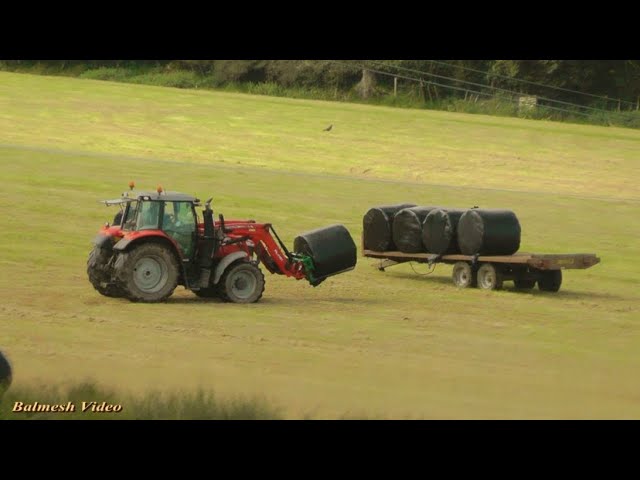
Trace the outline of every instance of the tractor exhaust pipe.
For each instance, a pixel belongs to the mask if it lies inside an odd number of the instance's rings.
[[[210,205],[213,198],[209,198],[206,203],[203,211],[204,229],[204,242],[203,247],[200,252],[199,260],[199,264],[201,268],[199,283],[199,288],[205,288],[209,286],[211,272],[211,268],[213,261],[213,253],[215,250],[215,233],[213,215],[213,211]]]

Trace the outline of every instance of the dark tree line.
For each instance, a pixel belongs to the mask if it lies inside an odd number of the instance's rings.
[[[39,63],[47,65],[55,64],[62,69],[90,69],[105,68],[186,70],[214,80],[216,84],[222,85],[229,82],[273,82],[286,87],[293,86],[329,88],[344,90],[359,88],[363,95],[369,94],[373,85],[388,89],[393,83],[393,76],[364,71],[367,66],[376,71],[435,80],[446,85],[490,91],[492,87],[569,102],[603,106],[607,103],[615,103],[569,91],[570,90],[609,98],[622,99],[627,108],[635,108],[640,96],[640,60],[382,60],[356,60],[335,62],[330,60],[85,60],[29,60],[1,62],[10,68],[17,65],[27,66]],[[439,93],[444,96],[462,95],[461,90],[443,88]],[[475,87],[466,82],[472,82],[485,87]]]

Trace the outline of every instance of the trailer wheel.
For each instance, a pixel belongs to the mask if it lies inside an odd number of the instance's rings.
[[[480,288],[488,290],[500,290],[503,285],[503,273],[491,263],[485,263],[478,269],[477,276],[477,283]]]
[[[454,264],[452,275],[453,281],[456,286],[461,288],[477,287],[477,278],[473,269],[470,264],[466,262],[461,261]]]
[[[540,291],[556,292],[559,290],[562,282],[562,270],[550,270],[542,273],[542,276],[538,280],[538,287]]]

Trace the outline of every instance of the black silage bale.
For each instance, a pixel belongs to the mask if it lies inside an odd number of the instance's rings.
[[[423,223],[422,238],[424,246],[427,252],[441,255],[448,254],[455,254],[460,253],[460,249],[457,237],[457,228],[459,220],[463,214],[468,210],[465,209],[434,209],[428,214]]]
[[[311,256],[314,262],[315,268],[314,276],[319,279],[347,271],[352,269],[356,266],[357,258],[357,247],[348,230],[343,225],[337,224],[303,233],[294,239],[294,251]]]
[[[520,249],[521,227],[518,219],[513,211],[497,209],[470,209],[461,216],[458,225],[458,241],[462,255],[512,255]]]
[[[422,225],[426,217],[432,210],[440,208],[436,206],[415,206],[417,207],[406,208],[401,210],[394,215],[393,226],[393,241],[398,250],[404,253],[423,253],[425,250],[422,239]]]
[[[396,249],[393,239],[393,219],[396,213],[405,208],[414,207],[417,205],[408,203],[406,204],[386,205],[373,207],[367,211],[363,218],[363,238],[364,248],[368,250],[379,251],[391,251]]]
[[[0,350],[0,395],[2,391],[9,387],[12,381],[12,371],[11,366],[8,360]]]

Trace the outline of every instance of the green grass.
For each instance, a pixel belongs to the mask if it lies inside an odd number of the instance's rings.
[[[91,381],[66,385],[42,385],[13,388],[0,398],[0,420],[168,420],[281,420],[280,412],[260,398],[246,398],[218,399],[214,392],[201,389],[185,392],[180,391],[168,392],[160,390],[147,393],[143,395],[124,395],[116,389],[103,387]],[[53,405],[57,411],[52,411]]]
[[[27,62],[29,64],[10,65],[0,61],[0,71],[42,75],[75,77],[88,79],[190,89],[203,89],[301,99],[329,100],[372,105],[381,105],[405,108],[411,108],[512,117],[561,121],[577,124],[586,124],[633,128],[640,128],[640,115],[638,111],[591,110],[588,114],[583,108],[573,107],[564,108],[539,106],[533,111],[520,111],[512,98],[491,97],[487,98],[431,97],[427,98],[420,93],[416,85],[403,85],[396,95],[390,85],[378,85],[376,95],[363,100],[354,88],[339,90],[335,87],[290,85],[286,86],[273,82],[235,82],[224,81],[212,74],[206,74],[189,70],[179,70],[169,69],[165,66],[141,65],[133,65],[114,67],[94,67],[87,64],[68,65],[63,62],[56,64]]]
[[[290,171],[346,175],[357,178],[381,178],[460,187],[479,187],[522,191],[640,198],[634,179],[640,174],[636,159],[640,141],[640,131],[448,112],[420,111],[318,101],[305,101],[239,94],[165,88],[87,80],[0,73],[0,127],[4,143],[161,158],[201,164],[238,165]],[[331,133],[321,131],[329,124],[335,124]]]
[[[36,385],[68,383],[91,377],[126,398],[143,398],[149,390],[182,391],[214,390],[222,396],[263,396],[268,404],[281,405],[284,418],[342,418],[346,416],[397,418],[636,418],[640,416],[638,293],[640,278],[638,188],[640,131],[513,119],[184,90],[73,79],[0,73],[0,199],[6,211],[0,241],[0,348],[13,360],[15,394]],[[457,290],[450,281],[451,267],[440,266],[429,276],[417,276],[408,265],[377,272],[374,261],[360,257],[355,271],[331,278],[318,287],[268,274],[265,295],[259,304],[242,306],[203,300],[180,288],[166,304],[142,305],[98,296],[86,279],[85,264],[96,229],[114,213],[98,201],[119,194],[133,178],[141,188],[162,186],[214,199],[214,212],[272,222],[288,246],[298,232],[338,222],[345,224],[359,244],[362,215],[371,205],[396,202],[511,208],[518,214],[523,230],[521,251],[548,253],[598,253],[603,263],[584,271],[567,271],[559,293],[501,291]],[[332,132],[321,132],[331,122]]]

